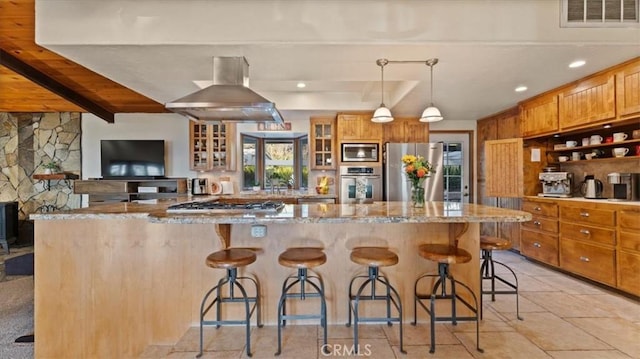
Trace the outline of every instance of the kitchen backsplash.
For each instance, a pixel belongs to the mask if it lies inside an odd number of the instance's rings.
[[[574,173],[574,192],[573,196],[580,197],[580,184],[584,181],[585,175],[594,175],[596,179],[602,181],[603,185],[603,197],[608,198],[613,197],[613,187],[607,181],[607,175],[614,172],[625,173],[633,173],[640,172],[640,158],[632,158],[634,159],[612,160],[602,160],[582,161],[578,164],[571,164],[561,165],[560,170]]]

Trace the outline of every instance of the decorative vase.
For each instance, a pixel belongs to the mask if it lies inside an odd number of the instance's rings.
[[[44,174],[51,174],[53,173],[52,170],[53,169],[47,168],[44,169]]]
[[[412,185],[411,192],[411,196],[412,206],[415,208],[423,208],[425,205],[425,190],[423,186],[421,185]]]

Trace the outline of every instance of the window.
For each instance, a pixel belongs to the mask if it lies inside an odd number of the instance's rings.
[[[296,189],[306,189],[308,185],[308,158],[309,154],[308,139],[306,135],[293,138],[259,137],[244,133],[241,135],[243,154],[243,189],[249,189],[255,185],[259,185],[266,190],[272,186],[285,187]]]
[[[561,25],[564,27],[607,27],[632,26],[637,26],[638,22],[638,6],[639,0],[561,0]]]

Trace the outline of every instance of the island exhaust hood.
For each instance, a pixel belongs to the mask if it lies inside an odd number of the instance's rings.
[[[236,122],[267,122],[284,123],[283,118],[273,103],[248,88],[248,61],[243,57],[213,57],[213,85],[173,101],[165,104],[166,109],[183,115],[193,120]]]

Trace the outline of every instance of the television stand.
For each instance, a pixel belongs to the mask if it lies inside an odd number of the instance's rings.
[[[99,180],[76,180],[74,183],[74,193],[79,194],[85,194],[89,195],[89,205],[93,204],[109,202],[130,202],[136,200],[144,200],[168,198],[175,198],[181,196],[187,196],[187,178],[169,178],[157,179],[152,176],[143,178],[137,177],[134,179],[111,179],[107,178]]]

